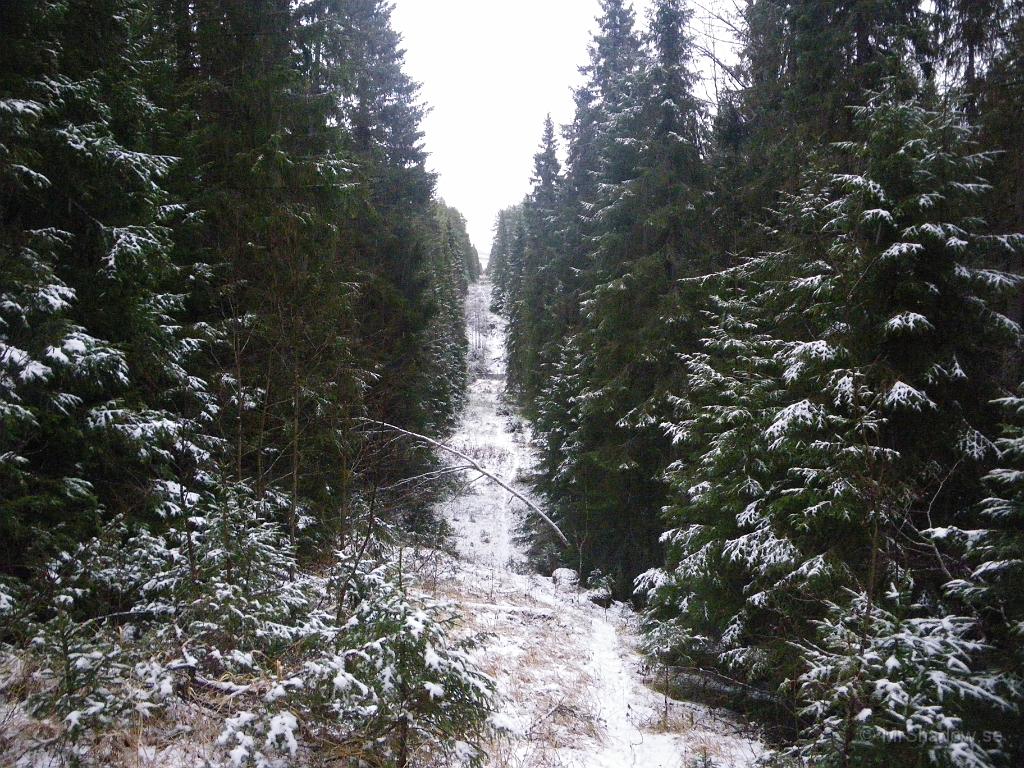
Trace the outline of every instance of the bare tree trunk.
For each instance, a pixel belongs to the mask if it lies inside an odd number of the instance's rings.
[[[237,407],[236,458],[236,478],[240,484],[244,479],[243,468],[244,453],[243,449],[244,431],[244,413],[245,397],[242,385],[241,346],[237,328],[233,338],[233,346],[235,367]]]
[[[298,380],[294,384],[293,398],[292,435],[291,500],[289,510],[290,543],[293,549],[296,545],[297,533],[297,516],[299,485],[299,474],[300,462],[299,439],[300,394]]]
[[[343,550],[346,542],[348,520],[350,515],[351,495],[351,483],[350,452],[347,438],[343,448],[340,474],[341,492],[338,527],[338,547]]]
[[[192,67],[194,50],[193,46],[192,23],[188,0],[174,0],[173,10],[175,37],[176,74],[179,80],[184,80],[192,74]]]
[[[262,499],[266,491],[266,485],[264,461],[264,443],[268,414],[270,406],[271,388],[271,356],[268,360],[265,382],[263,406],[261,410],[256,440],[256,459],[257,463],[256,476],[256,495],[258,499]]]

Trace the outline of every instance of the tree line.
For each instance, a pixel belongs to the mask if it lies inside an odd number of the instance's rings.
[[[262,765],[313,744],[404,766],[418,740],[454,749],[455,737],[481,727],[488,686],[447,638],[444,622],[407,599],[384,545],[428,523],[429,500],[398,481],[428,471],[435,459],[371,428],[379,420],[440,437],[451,429],[464,397],[467,347],[462,299],[481,269],[461,214],[436,198],[422,143],[420,87],[405,73],[401,43],[384,0],[17,0],[0,4],[0,618],[0,648],[29,656],[33,683],[5,677],[3,697],[52,730],[31,745],[79,765],[108,761],[101,735],[152,713],[232,691],[232,704],[201,711],[224,714],[221,743],[235,765]],[[284,676],[295,675],[256,715],[238,713],[256,680]],[[431,673],[452,695],[424,702],[412,683]],[[4,761],[23,745],[0,739]]]
[[[683,0],[656,0],[643,30],[626,0],[603,0],[562,152],[550,117],[534,160],[531,193],[497,218],[490,262],[494,306],[508,317],[509,386],[535,427],[541,458],[534,481],[572,545],[567,550],[534,525],[533,556],[549,566],[561,561],[643,602],[647,646],[683,682],[696,671],[704,686],[740,694],[784,744],[776,758],[818,765],[1012,765],[1022,760],[1021,682],[1024,566],[1020,341],[1024,152],[1019,115],[1024,99],[1024,6],[1014,0],[918,2],[748,0],[734,23],[740,49],[737,64],[715,61],[718,88],[711,104],[697,92],[700,39],[690,34],[691,11]]]

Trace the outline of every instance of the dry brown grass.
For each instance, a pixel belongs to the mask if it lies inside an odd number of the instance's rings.
[[[490,638],[479,662],[485,672],[498,681],[503,700],[502,711],[519,713],[521,733],[495,733],[485,747],[494,768],[565,768],[564,756],[560,751],[601,740],[603,729],[593,691],[595,681],[580,666],[581,648],[565,639],[571,635],[568,620],[546,605],[501,583],[500,574],[497,583],[482,572],[479,582],[457,577],[455,567],[447,573],[450,578],[428,578],[433,597],[450,601],[460,607],[461,630],[470,635]],[[502,646],[500,641],[513,639],[516,646]]]
[[[474,565],[447,556],[433,563],[427,578],[420,577],[420,587],[436,599],[450,601],[458,614],[460,632],[484,639],[478,662],[484,671],[498,681],[502,702],[500,712],[516,717],[516,733],[496,733],[485,745],[489,768],[586,768],[586,754],[593,754],[607,732],[597,691],[602,687],[583,668],[591,653],[585,633],[581,633],[579,611],[562,609],[522,591],[522,582],[500,569]],[[667,698],[656,710],[641,708],[634,712],[636,726],[645,734],[679,736],[679,766],[688,767],[704,757],[719,765],[731,765],[733,744],[722,738],[723,724],[715,710]],[[620,628],[624,654],[634,652],[630,621],[625,621]],[[641,676],[649,688],[656,688],[661,676],[656,669],[647,669]]]

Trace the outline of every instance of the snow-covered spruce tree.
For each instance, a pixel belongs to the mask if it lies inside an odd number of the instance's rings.
[[[558,186],[557,207],[528,223],[531,233],[539,238],[532,252],[532,269],[524,273],[523,285],[535,287],[531,301],[525,304],[523,320],[510,319],[510,340],[519,332],[518,327],[547,329],[543,335],[535,333],[523,341],[517,357],[533,367],[525,371],[510,354],[509,375],[530,415],[536,397],[545,384],[538,371],[551,369],[558,353],[557,342],[579,328],[579,302],[588,284],[586,275],[594,248],[593,237],[601,232],[596,214],[600,200],[604,161],[602,152],[612,138],[603,131],[613,111],[627,108],[625,76],[636,68],[640,57],[640,42],[634,27],[635,13],[625,0],[601,0],[601,14],[597,20],[598,28],[589,45],[589,63],[581,69],[588,79],[575,93],[576,110],[573,121],[564,131],[567,142],[567,163]],[[553,135],[545,139],[535,161],[535,188],[554,168],[545,158],[553,144]],[[544,290],[535,282],[542,275]]]
[[[665,473],[671,491],[664,515],[669,527],[661,536],[667,550],[667,564],[638,577],[637,588],[649,599],[645,622],[647,648],[669,663],[718,669],[752,684],[763,683],[781,663],[780,655],[763,640],[779,625],[780,617],[768,604],[767,594],[790,573],[797,556],[792,543],[772,528],[761,509],[780,469],[763,438],[781,398],[779,351],[784,344],[770,333],[772,319],[750,303],[752,280],[742,267],[695,282],[713,292],[703,312],[705,328],[700,350],[681,355],[685,376],[668,399],[674,412],[662,425],[679,453]]]
[[[799,678],[801,696],[805,703],[799,714],[807,721],[800,743],[787,751],[808,764],[828,766],[878,766],[931,764],[975,768],[1004,764],[1003,734],[991,729],[992,721],[982,720],[977,733],[961,715],[966,705],[979,702],[1009,710],[1013,689],[1004,673],[977,671],[978,661],[989,649],[979,637],[974,617],[936,614],[935,605],[910,603],[915,587],[906,571],[903,583],[889,583],[883,594],[873,598],[862,592],[843,595],[843,604],[829,603],[829,615],[818,623],[818,638],[802,647],[807,669]]]
[[[514,205],[500,211],[495,222],[490,258],[488,264],[488,273],[492,281],[492,310],[508,317],[512,306],[512,299],[516,293],[522,270],[521,254],[517,253],[516,245],[522,212],[521,205]]]
[[[521,266],[518,287],[511,305],[514,316],[507,335],[509,382],[511,390],[518,392],[526,413],[533,415],[535,397],[543,383],[545,372],[560,338],[557,331],[562,325],[565,310],[561,307],[561,289],[554,266],[560,252],[557,217],[561,178],[553,123],[549,115],[545,120],[540,144],[534,158],[531,192],[524,201],[522,208],[521,239],[515,243],[521,248]]]
[[[610,116],[601,127],[601,184],[593,215],[595,225],[578,336],[584,356],[591,361],[578,440],[583,458],[579,465],[592,476],[582,503],[600,523],[594,530],[586,556],[607,573],[617,575],[619,592],[626,592],[631,579],[658,559],[659,512],[664,503],[664,489],[658,478],[669,460],[670,445],[654,419],[631,416],[651,399],[659,397],[675,374],[677,353],[693,350],[692,328],[680,319],[696,315],[687,305],[696,297],[676,284],[677,277],[706,269],[704,213],[703,112],[693,94],[689,39],[686,35],[687,11],[678,0],[664,0],[653,7],[645,51],[634,71],[624,72],[606,110]],[[662,322],[666,315],[675,315],[675,323]]]
[[[855,110],[855,139],[840,146],[841,168],[813,171],[804,190],[784,207],[778,237],[784,248],[744,264],[739,317],[769,328],[773,352],[761,356],[778,374],[752,378],[744,373],[754,358],[742,333],[731,332],[718,343],[737,355],[730,368],[748,402],[730,415],[739,424],[760,418],[759,431],[732,445],[731,474],[748,465],[760,470],[743,485],[701,480],[693,461],[681,466],[677,481],[689,486],[671,515],[670,564],[683,563],[681,578],[656,574],[655,605],[679,609],[682,639],[719,649],[718,663],[734,670],[737,660],[762,684],[785,683],[785,695],[798,695],[809,729],[794,751],[807,759],[860,760],[898,752],[912,762],[923,756],[939,763],[969,749],[979,761],[989,753],[974,733],[982,721],[969,717],[980,708],[1002,706],[997,683],[982,667],[975,620],[941,595],[954,561],[925,537],[924,530],[950,523],[978,492],[976,479],[995,451],[988,439],[995,417],[989,402],[999,391],[998,371],[990,362],[1018,336],[1016,326],[998,312],[995,299],[1018,280],[978,266],[991,248],[1011,247],[1014,239],[986,237],[976,210],[986,186],[977,173],[990,158],[972,151],[969,130],[956,113],[929,109],[920,98],[900,98],[891,87]],[[824,672],[819,652],[839,654],[889,642],[887,633],[926,633],[919,647],[965,660],[952,667],[946,685],[915,685],[938,661],[919,658],[891,676],[893,686],[904,686],[906,709],[894,712],[864,659],[833,657]],[[692,593],[716,594],[699,581],[690,592],[686,569],[692,561],[726,595],[688,618]],[[706,403],[682,401],[707,419],[719,413],[728,424],[733,395]],[[833,699],[815,679],[844,674],[849,696]],[[860,717],[856,738],[822,735],[825,720],[849,724]],[[725,512],[710,526],[689,517],[706,498]],[[860,642],[838,651],[836,627],[857,628]],[[719,505],[714,496],[739,487],[751,494],[741,512],[738,499]],[[732,566],[718,574],[700,560],[710,554]],[[720,459],[713,442],[695,460]],[[685,421],[671,428],[688,437],[692,427]]]
[[[192,466],[205,454],[201,424],[186,415],[203,416],[204,383],[190,375],[185,361],[196,344],[183,338],[178,319],[184,275],[171,264],[168,218],[177,211],[159,185],[173,159],[146,152],[146,127],[158,114],[141,89],[136,33],[141,14],[137,4],[115,0],[90,5],[38,1],[5,15],[5,42],[0,58],[0,276],[0,405],[3,423],[0,451],[0,535],[4,568],[26,568],[32,529],[48,530],[66,544],[92,529],[99,514],[124,513],[137,520],[151,519],[166,497],[179,466]]]
[[[516,361],[521,359],[529,352],[526,348],[525,337],[530,320],[529,307],[526,298],[536,276],[527,270],[526,255],[527,234],[524,208],[528,198],[524,198],[524,202],[508,210],[509,216],[508,220],[509,230],[508,261],[504,313],[509,322],[505,343],[508,362],[507,368],[506,385],[509,392],[522,395],[522,373]]]
[[[765,435],[772,450],[785,456],[789,471],[763,511],[777,530],[787,532],[799,551],[801,567],[818,559],[836,583],[846,585],[857,597],[836,600],[818,632],[832,639],[835,626],[859,627],[861,651],[893,633],[920,637],[921,652],[952,653],[963,662],[951,666],[943,684],[917,685],[939,661],[917,656],[889,672],[892,689],[871,683],[870,659],[849,658],[849,696],[828,702],[826,716],[815,693],[816,651],[807,651],[800,695],[813,730],[797,749],[804,757],[831,755],[840,761],[864,754],[904,754],[909,762],[924,756],[939,764],[970,752],[980,763],[993,747],[974,738],[980,721],[960,720],[978,706],[1002,707],[997,682],[983,670],[970,634],[979,628],[971,616],[956,616],[956,605],[942,599],[941,587],[953,566],[947,553],[929,545],[923,531],[952,522],[976,495],[978,474],[993,457],[994,413],[989,403],[999,390],[999,370],[991,362],[1019,337],[1016,325],[998,312],[998,296],[1018,283],[1016,277],[984,268],[990,249],[1011,247],[1013,240],[987,236],[978,214],[981,195],[989,189],[978,174],[990,158],[972,151],[970,130],[955,111],[929,109],[920,97],[901,98],[892,84],[854,111],[855,139],[838,147],[843,154],[840,172],[821,174],[793,204],[783,242],[790,246],[764,300],[777,311],[786,339],[785,401]],[[839,742],[814,732],[828,716],[863,725],[854,739],[847,730]],[[885,611],[897,622],[886,630]],[[902,711],[890,704],[903,695]]]
[[[566,130],[567,164],[563,175],[556,158],[553,125],[547,120],[539,152],[534,156],[534,190],[523,206],[527,230],[520,312],[510,316],[509,377],[529,416],[538,415],[538,432],[543,442],[545,430],[586,429],[581,400],[576,402],[577,419],[559,425],[538,414],[559,412],[560,404],[545,405],[546,392],[558,392],[569,379],[585,382],[579,371],[562,370],[567,339],[581,330],[581,302],[594,284],[595,254],[600,239],[619,239],[622,231],[605,226],[604,213],[621,192],[620,183],[634,176],[636,167],[636,144],[627,134],[632,126],[625,116],[633,114],[630,77],[641,62],[641,45],[632,8],[620,0],[602,0],[597,30],[589,47],[589,63],[581,69],[588,79],[576,92],[576,111],[573,123]],[[556,512],[578,544],[608,537],[597,532],[610,522],[603,511],[587,509],[591,492],[608,502],[614,483],[586,451],[587,443],[578,435],[570,441],[578,448],[570,462],[559,468],[547,461],[540,483],[551,502],[563,506]],[[568,345],[582,351],[579,338]],[[556,455],[561,449],[555,447],[545,453]],[[577,566],[577,552],[568,555]]]
[[[343,453],[352,445],[344,421],[360,403],[360,391],[367,378],[355,359],[353,319],[354,267],[339,222],[366,193],[354,180],[338,122],[338,84],[323,74],[332,65],[331,46],[341,33],[335,23],[341,10],[310,4],[294,7],[269,0],[230,6],[219,3],[186,4],[178,9],[180,27],[173,52],[179,86],[168,100],[183,124],[177,133],[185,172],[174,177],[198,212],[194,225],[177,233],[183,258],[198,258],[210,264],[209,287],[195,292],[191,306],[197,317],[218,330],[219,340],[208,363],[209,378],[220,400],[216,429],[225,442],[221,467],[237,482],[249,483],[258,499],[270,491],[288,492],[289,503],[279,509],[293,539],[320,544],[345,525],[336,511],[345,507],[348,481],[337,482]],[[237,131],[238,114],[246,115],[247,131]]]
[[[424,389],[428,399],[426,407],[430,415],[429,426],[433,434],[447,434],[454,426],[464,400],[467,381],[467,363],[468,341],[466,333],[464,305],[468,280],[465,268],[469,243],[464,223],[458,212],[439,203],[435,212],[435,239],[429,245],[426,281],[431,295],[431,315],[424,334],[429,356]]]
[[[999,454],[998,465],[983,478],[990,495],[979,504],[977,526],[968,529],[952,526],[935,528],[929,533],[940,545],[961,547],[971,571],[945,585],[949,595],[964,601],[976,609],[985,628],[985,637],[993,647],[988,659],[991,667],[1013,677],[1018,695],[1016,711],[1001,725],[1010,742],[1006,748],[1012,759],[1024,756],[1024,727],[1021,722],[1024,712],[1022,681],[1024,665],[1024,601],[1020,586],[1024,581],[1024,424],[1024,401],[1019,394],[999,399],[1006,422],[996,444]]]
[[[434,175],[427,171],[420,124],[426,109],[420,98],[419,84],[409,77],[400,36],[391,22],[392,4],[383,0],[351,0],[343,3],[324,3],[319,6],[338,16],[338,34],[331,37],[329,75],[340,80],[335,93],[339,124],[344,130],[343,142],[356,169],[358,196],[346,213],[339,258],[355,260],[355,280],[359,286],[352,312],[357,366],[373,373],[363,394],[367,413],[421,432],[432,429],[437,415],[429,406],[428,382],[435,376],[426,332],[434,296],[426,278],[434,239]],[[416,475],[422,466],[411,451],[390,461],[393,477]]]
[[[490,306],[491,311],[504,314],[507,289],[508,254],[509,240],[507,208],[499,212],[494,222],[492,243],[487,268],[487,274],[492,283],[492,292]]]
[[[589,531],[587,511],[582,506],[583,492],[579,463],[582,458],[577,436],[584,405],[581,396],[588,369],[587,363],[582,356],[574,336],[561,341],[557,360],[545,376],[546,384],[537,401],[534,423],[541,447],[537,488],[548,502],[557,522],[573,544],[573,549],[560,555],[575,567],[581,566],[581,554],[588,544]],[[539,567],[549,571],[558,565],[561,544],[551,536],[550,529],[531,517],[528,527],[532,533],[530,554]]]

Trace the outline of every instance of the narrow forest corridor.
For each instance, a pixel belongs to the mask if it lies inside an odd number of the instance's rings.
[[[480,665],[498,681],[499,707],[492,720],[502,734],[489,745],[489,765],[498,767],[665,768],[693,764],[705,756],[721,767],[752,765],[763,748],[745,735],[742,726],[721,713],[694,704],[667,700],[644,685],[645,664],[636,649],[635,614],[619,603],[606,610],[589,601],[583,592],[569,584],[529,572],[516,534],[525,507],[498,486],[467,471],[465,489],[440,510],[453,531],[458,558],[426,558],[421,565],[422,585],[436,597],[452,598],[467,623],[467,630],[483,639]],[[528,431],[503,400],[505,368],[505,321],[489,310],[491,283],[485,279],[470,286],[467,302],[467,335],[471,343],[469,395],[462,422],[449,443],[508,481],[514,481],[533,461]],[[517,490],[526,493],[526,486],[516,483]]]
[[[0,768],[1019,768],[1024,761],[1024,0],[430,0],[0,0]]]

